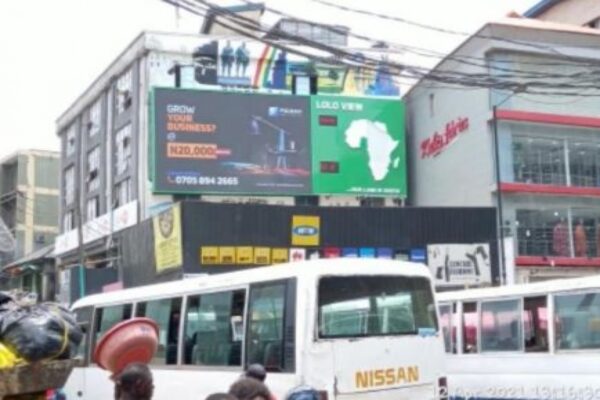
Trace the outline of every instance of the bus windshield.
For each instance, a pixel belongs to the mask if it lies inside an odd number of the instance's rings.
[[[434,302],[430,283],[426,278],[397,276],[363,276],[341,277],[323,277],[319,284],[319,338],[361,337],[389,335],[406,335],[437,331],[437,321]]]

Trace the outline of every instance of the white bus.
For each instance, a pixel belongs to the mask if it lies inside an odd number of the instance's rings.
[[[600,277],[558,280],[529,284],[452,292],[438,294],[440,323],[444,336],[448,385],[451,399],[520,399],[535,400],[600,399]]]
[[[112,397],[113,389],[107,372],[100,369],[90,358],[97,339],[115,324],[133,316],[150,317],[160,326],[160,344],[151,366],[155,375],[155,399],[202,400],[210,393],[227,391],[248,364],[259,363],[268,370],[267,384],[278,398],[282,399],[288,390],[301,384],[309,385],[321,391],[321,399],[438,400],[438,392],[444,392],[443,361],[443,341],[437,325],[437,314],[428,270],[420,264],[378,259],[336,259],[311,261],[209,276],[91,296],[77,301],[72,308],[86,331],[86,341],[81,347],[82,365],[74,370],[65,388],[68,399],[105,400]]]

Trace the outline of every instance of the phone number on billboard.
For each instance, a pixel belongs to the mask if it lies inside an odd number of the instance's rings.
[[[180,176],[175,177],[175,183],[178,185],[206,185],[229,186],[235,186],[239,185],[239,181],[238,177],[198,177]]]

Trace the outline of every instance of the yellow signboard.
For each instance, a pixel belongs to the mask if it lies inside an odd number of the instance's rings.
[[[200,256],[201,264],[206,265],[214,265],[219,264],[219,248],[217,247],[201,247],[200,254]]]
[[[319,246],[320,242],[320,216],[312,216],[294,215],[292,222],[292,246]]]
[[[254,263],[258,265],[267,265],[271,263],[271,249],[267,247],[256,247],[254,250]]]
[[[272,249],[272,255],[271,260],[273,264],[284,263],[286,263],[288,260],[289,249],[285,248],[276,248]]]
[[[172,268],[182,267],[183,261],[181,225],[181,211],[179,203],[170,209],[163,212],[153,218],[153,225],[155,244],[154,248],[156,265],[156,271],[159,273]]]
[[[237,256],[236,260],[237,264],[244,265],[248,265],[253,263],[254,262],[253,251],[253,247],[237,247],[236,250]]]
[[[235,253],[235,248],[233,247],[219,247],[219,263],[222,264],[231,264],[229,265],[235,264],[236,260]]]

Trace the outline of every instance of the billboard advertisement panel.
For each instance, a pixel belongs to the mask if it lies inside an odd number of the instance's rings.
[[[313,189],[316,194],[345,194],[378,195],[405,197],[407,193],[406,172],[406,155],[404,113],[404,104],[397,100],[333,96],[311,96],[312,155]]]
[[[154,89],[152,99],[153,131],[153,170],[154,192],[159,193],[192,193],[257,194],[271,195],[282,194],[303,194],[312,192],[311,173],[309,98],[298,96],[214,92],[191,90]]]

